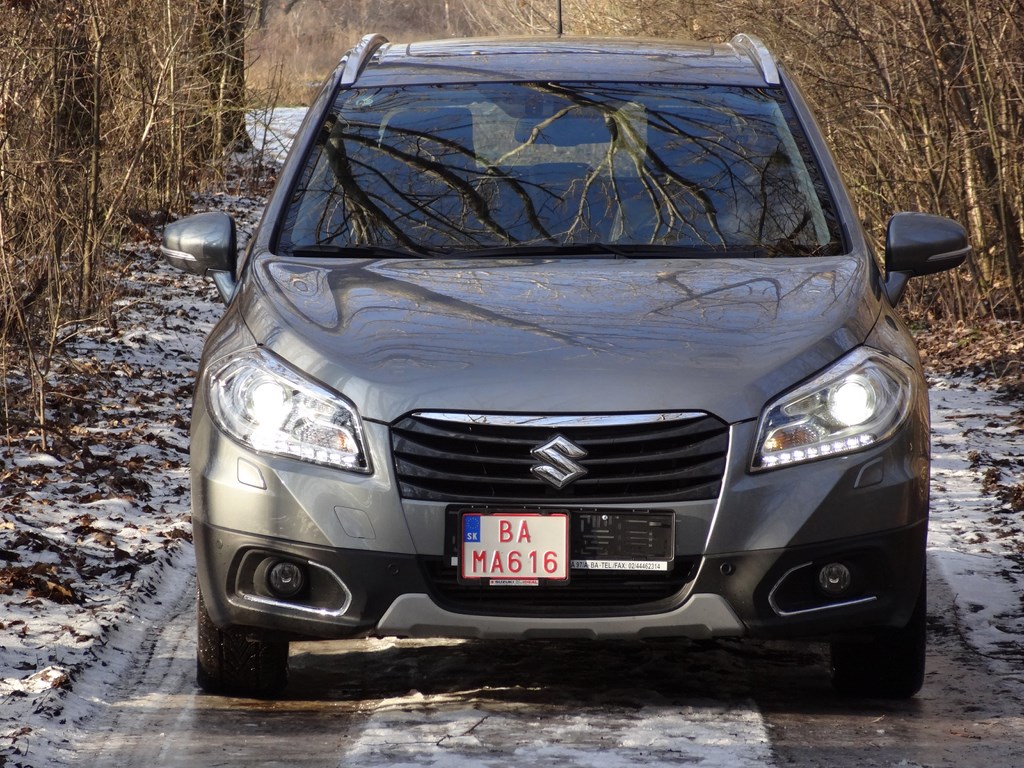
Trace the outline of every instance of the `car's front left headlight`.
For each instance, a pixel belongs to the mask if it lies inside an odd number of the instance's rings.
[[[372,470],[364,446],[361,421],[354,406],[332,390],[304,376],[275,355],[262,348],[249,348],[212,366],[206,373],[207,402],[215,423],[231,437],[256,451],[294,458],[309,462],[368,474]]]
[[[913,401],[915,376],[912,369],[904,363],[877,350],[858,348],[810,381],[783,395],[768,405],[762,414],[751,468],[756,471],[777,468],[861,450],[889,438],[906,419]]]

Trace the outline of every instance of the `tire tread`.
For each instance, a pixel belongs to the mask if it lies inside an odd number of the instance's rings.
[[[200,688],[208,693],[263,697],[272,697],[284,689],[287,683],[288,642],[272,641],[260,638],[257,630],[234,629],[224,630],[217,627],[209,617],[201,592],[197,594],[197,682]]]

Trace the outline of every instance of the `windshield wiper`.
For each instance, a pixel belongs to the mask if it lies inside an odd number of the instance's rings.
[[[619,259],[666,258],[763,258],[772,254],[764,248],[723,248],[661,244],[619,244],[600,242],[584,243],[510,245],[461,250],[457,249],[429,250],[425,248],[407,249],[373,245],[310,244],[291,247],[291,255],[298,256],[346,257],[361,258],[446,258],[450,259],[500,257],[512,258],[523,257],[541,257],[562,258],[574,256],[585,258],[611,257]]]
[[[541,244],[498,246],[464,251],[451,254],[466,257],[509,256],[509,257],[526,256],[543,256],[548,255],[562,257],[570,255],[591,256],[609,255],[618,258],[629,258],[632,254],[627,250],[615,244],[595,242],[591,243]]]
[[[538,245],[512,245],[451,252],[450,257],[480,257],[501,256],[514,258],[518,256],[549,256],[553,257],[578,256],[586,257],[608,255],[623,259],[638,259],[646,257],[670,258],[758,258],[766,255],[763,249],[752,248],[720,249],[708,247],[656,244],[615,244],[599,242],[579,243]]]
[[[421,258],[434,256],[431,252],[425,249],[410,250],[390,247],[370,245],[307,244],[292,247],[290,253],[295,256],[315,256],[369,258]]]

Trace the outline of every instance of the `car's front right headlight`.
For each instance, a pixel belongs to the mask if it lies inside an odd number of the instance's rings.
[[[372,470],[364,446],[362,424],[354,406],[335,392],[303,375],[268,350],[253,346],[210,367],[206,375],[207,402],[214,421],[225,433],[253,450],[368,474]]]
[[[777,468],[861,450],[886,439],[905,421],[913,401],[915,377],[911,368],[901,361],[871,348],[858,348],[813,379],[769,403],[762,414],[751,468],[756,471]]]

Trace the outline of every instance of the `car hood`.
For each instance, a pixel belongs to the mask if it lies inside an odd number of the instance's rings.
[[[256,255],[236,300],[257,341],[352,400],[365,418],[389,423],[413,409],[543,414],[706,410],[730,423],[756,418],[766,402],[864,341],[880,310],[866,257],[848,256],[781,259],[673,259],[437,260],[365,259],[295,260]]]

